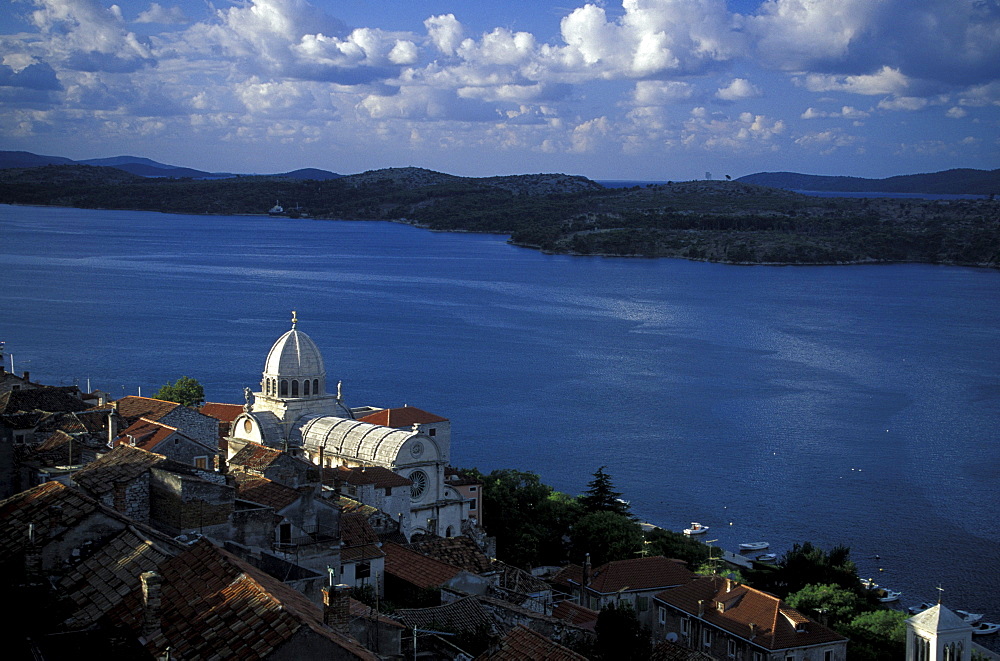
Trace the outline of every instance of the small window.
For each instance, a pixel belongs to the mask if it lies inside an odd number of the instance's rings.
[[[477,491],[477,487],[475,486],[470,486],[469,489],[470,492],[475,492]]]
[[[304,390],[303,395],[305,396],[309,396],[310,394],[310,381],[305,379],[304,384]]]
[[[368,578],[371,576],[371,566],[370,562],[367,561],[358,563],[355,572],[355,579]]]
[[[682,635],[688,636],[690,633],[690,620],[687,618],[682,618],[680,621],[680,630]]]
[[[707,647],[711,647],[712,643],[712,631],[708,629],[703,630],[702,642],[703,646]]]
[[[833,661],[833,652],[832,650],[828,650],[824,652],[824,661]]]
[[[385,488],[385,495],[387,496],[391,496],[392,492],[392,488],[393,487],[389,486]]]
[[[648,597],[641,596],[637,598],[637,611],[643,612],[649,609]]]
[[[436,436],[436,428],[430,428],[428,432],[428,435],[431,436]]]
[[[477,499],[473,498],[470,502],[470,511],[475,511],[477,508]]]
[[[731,639],[727,640],[727,654],[729,658],[735,658],[737,650],[736,641]]]
[[[319,383],[318,379],[314,379],[313,382],[313,393],[314,395],[319,394]]]
[[[752,659],[752,661],[763,661],[763,656],[761,652],[753,652]]]
[[[292,380],[291,385],[291,397],[298,397],[299,393],[299,384],[298,380]]]
[[[280,383],[280,396],[285,397],[288,395],[288,380],[282,379]]]
[[[194,464],[196,468],[203,469],[208,469],[208,460],[207,456],[194,457]]]
[[[660,625],[666,624],[666,609],[662,606],[658,608],[658,621]]]

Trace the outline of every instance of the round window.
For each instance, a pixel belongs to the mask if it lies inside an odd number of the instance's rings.
[[[428,478],[424,471],[413,471],[409,476],[409,478],[412,482],[411,491],[411,497],[413,500],[417,500],[423,495],[426,490]]]
[[[412,443],[410,448],[410,452],[413,457],[416,458],[420,457],[423,452],[423,445],[420,441],[416,441]]]
[[[249,419],[245,419],[244,422],[244,429],[246,433],[250,433],[253,429],[253,425],[251,420]]]

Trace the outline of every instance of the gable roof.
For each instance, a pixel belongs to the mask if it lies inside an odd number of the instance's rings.
[[[518,625],[506,634],[500,641],[496,647],[477,657],[475,661],[587,661],[585,657],[569,649],[522,625]]]
[[[609,562],[595,569],[592,573],[588,589],[600,594],[612,594],[620,591],[631,592],[676,586],[686,584],[695,578],[695,574],[688,569],[683,561],[657,556],[649,556]],[[566,585],[581,586],[583,579],[583,570],[579,565],[571,565],[557,575],[556,582]]]
[[[575,603],[568,598],[556,604],[552,612],[553,616],[580,627],[592,630],[595,628],[599,612],[585,607]]]
[[[936,605],[917,614],[907,620],[913,626],[926,632],[935,633],[967,629],[971,626],[951,610],[940,604]]]
[[[98,510],[105,509],[96,500],[58,482],[50,481],[14,495],[0,503],[0,562],[7,560],[12,556],[23,552],[29,545],[28,534],[29,524],[33,524],[36,543],[41,547]]]
[[[127,419],[130,423],[141,417],[145,417],[151,420],[158,420],[182,405],[176,403],[157,399],[135,396],[127,396],[115,401],[115,406],[117,411],[122,417]]]
[[[694,616],[698,616],[700,600],[704,602],[702,620],[762,647],[772,650],[785,649],[848,640],[842,636],[811,620],[787,605],[778,597],[718,576],[698,578],[684,585],[657,593],[655,599]],[[724,607],[720,612],[719,603]]]
[[[460,573],[461,569],[390,542],[385,542],[381,548],[385,555],[385,572],[420,588],[437,588]]]
[[[21,412],[41,411],[48,412],[73,412],[86,410],[90,406],[79,398],[69,393],[64,388],[52,387],[13,390],[0,394],[0,413],[7,414]]]
[[[163,424],[149,418],[141,417],[118,434],[114,441],[116,446],[120,444],[127,444],[147,450],[152,451],[158,444],[176,434],[183,436],[175,427]]]
[[[307,597],[202,538],[159,566],[162,583],[161,632],[146,643],[148,649],[156,654],[169,646],[179,658],[237,658],[247,660],[263,659],[299,634],[307,632],[327,640],[355,658],[375,661],[377,657],[351,638],[335,633],[323,623],[323,613]],[[142,595],[138,585],[114,610],[114,614],[136,631],[141,631],[143,620]]]
[[[383,409],[358,419],[367,423],[396,428],[409,428],[416,424],[429,424],[448,421],[447,419],[428,412],[415,407],[406,406],[397,408]]]
[[[115,484],[131,481],[151,468],[166,461],[166,456],[123,444],[116,447],[111,451],[77,471],[72,478],[76,484],[93,494],[102,494],[112,490]]]

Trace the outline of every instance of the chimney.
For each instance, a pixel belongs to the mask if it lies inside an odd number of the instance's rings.
[[[161,594],[162,580],[158,572],[143,572],[140,576],[142,587],[143,613],[142,636],[148,641],[161,633]]]
[[[29,375],[30,377],[29,371],[24,371],[23,373],[23,377],[22,377],[25,382],[30,382],[30,380]]]
[[[727,593],[731,592],[734,586],[734,582],[729,578],[727,577],[725,580],[726,591]]]
[[[113,447],[115,438],[117,435],[117,427],[115,415],[116,413],[116,403],[112,403],[112,406],[108,413],[108,446]]]
[[[698,617],[702,617],[704,616],[705,606],[705,600],[698,600]]]
[[[36,540],[36,527],[34,523],[28,523],[28,544],[25,550],[25,574],[26,584],[30,586],[39,586],[43,584],[42,563],[42,557],[41,550]]]
[[[592,569],[590,555],[591,554],[587,553],[584,560],[582,582],[584,587],[588,587],[591,579],[591,573]]]
[[[749,623],[749,627],[750,633],[749,640],[752,640],[751,641],[756,637],[757,633],[757,625],[754,623]]]
[[[322,588],[323,600],[323,617],[324,623],[337,633],[344,635],[349,635],[350,616],[349,597],[350,587],[345,584],[332,585]]]

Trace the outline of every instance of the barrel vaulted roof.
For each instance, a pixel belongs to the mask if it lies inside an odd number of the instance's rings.
[[[303,446],[308,450],[317,451],[322,447],[325,454],[339,456],[363,462],[370,462],[384,466],[394,465],[404,444],[418,434],[408,430],[400,430],[349,419],[330,416],[317,416],[306,420],[300,428]],[[432,448],[434,444],[428,440],[424,445],[429,447],[423,451],[422,460],[435,459]]]

